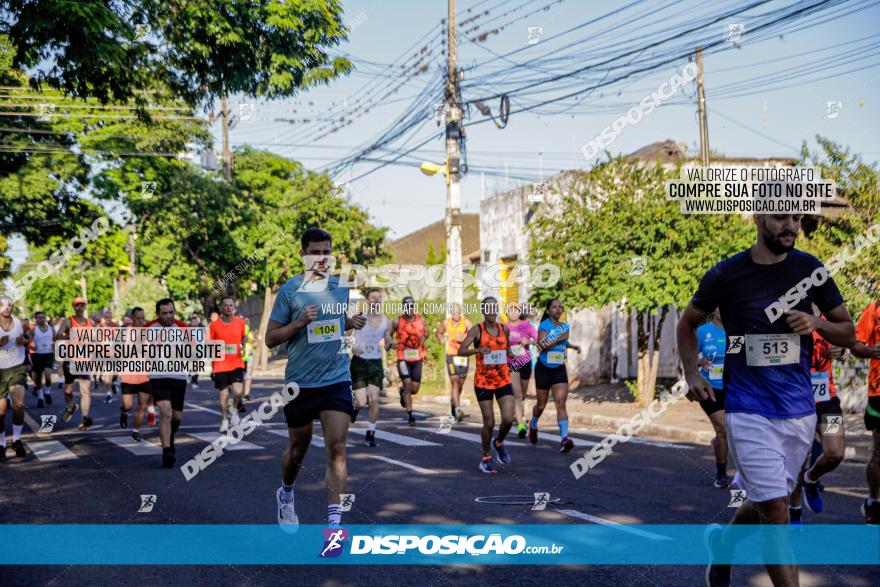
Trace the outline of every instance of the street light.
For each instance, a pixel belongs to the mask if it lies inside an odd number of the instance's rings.
[[[448,184],[449,181],[448,167],[445,163],[441,165],[429,162],[422,162],[419,168],[422,173],[429,176],[432,176],[439,172],[443,174]]]

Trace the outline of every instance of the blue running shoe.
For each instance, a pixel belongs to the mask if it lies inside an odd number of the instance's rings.
[[[801,516],[802,512],[801,507],[795,508],[789,507],[790,521],[790,525],[798,525],[798,526],[802,525]]]
[[[488,474],[497,474],[497,469],[495,469],[492,458],[488,456],[483,458],[479,466],[479,470],[483,473]]]
[[[498,444],[497,439],[493,439],[492,444],[498,456],[499,461],[505,464],[509,464],[511,462],[511,458],[505,447],[503,443]]]
[[[802,487],[804,502],[806,506],[812,513],[817,514],[822,512],[823,507],[822,498],[820,494],[820,488],[818,483],[808,483],[804,482]]]

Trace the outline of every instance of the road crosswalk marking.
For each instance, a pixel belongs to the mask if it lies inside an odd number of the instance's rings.
[[[378,455],[369,455],[369,458],[375,459],[409,469],[418,472],[422,474],[427,474],[432,475],[437,473],[436,471],[419,467],[414,465],[386,457]]]
[[[162,450],[161,446],[145,440],[138,442],[132,440],[130,436],[112,436],[108,435],[103,437],[112,443],[128,451],[137,456],[157,456],[162,454]]]
[[[78,459],[77,455],[68,449],[65,445],[58,441],[54,440],[40,440],[34,441],[24,442],[25,446],[30,449],[36,458],[41,461],[48,462]]]
[[[325,446],[324,440],[320,435],[313,434],[311,440],[311,445],[322,448],[326,447]],[[266,430],[271,434],[283,437],[287,440],[289,438],[287,430]],[[346,443],[346,447],[350,448],[354,446],[349,443]]]
[[[223,450],[260,450],[265,448],[247,441],[242,440],[234,444],[230,442]],[[218,433],[188,433],[188,435],[208,443],[214,442],[222,434]]]
[[[414,438],[382,430],[376,430],[376,438],[377,442],[383,440],[396,444],[410,447],[423,446],[441,446],[440,444],[417,438]],[[368,430],[365,428],[350,428],[349,432],[357,434],[365,435]]]

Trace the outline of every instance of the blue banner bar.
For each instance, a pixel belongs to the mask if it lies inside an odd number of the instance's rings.
[[[216,565],[220,564],[267,565],[356,564],[494,565],[499,564],[554,565],[705,565],[711,560],[706,540],[713,546],[713,561],[733,564],[880,565],[880,526],[852,525],[768,526],[716,526],[708,539],[705,525],[386,525],[350,525],[337,530],[317,525],[301,525],[294,535],[282,531],[278,525],[176,525],[154,524],[104,525],[22,525],[0,524],[2,543],[16,547],[0,549],[0,565]]]

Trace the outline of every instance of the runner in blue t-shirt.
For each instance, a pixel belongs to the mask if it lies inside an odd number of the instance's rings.
[[[346,493],[347,471],[345,456],[345,444],[353,410],[353,399],[348,354],[343,352],[342,338],[346,330],[363,328],[366,317],[358,315],[348,318],[345,311],[349,298],[349,289],[339,283],[339,278],[331,275],[331,235],[317,228],[310,228],[301,237],[301,252],[306,270],[285,283],[279,291],[268,324],[265,341],[269,349],[287,341],[288,361],[285,372],[285,384],[297,384],[300,393],[283,407],[288,429],[289,445],[282,457],[283,483],[276,493],[279,523],[286,531],[296,531],[299,522],[294,509],[293,487],[312,440],[312,421],[320,418],[327,457],[326,481],[328,498],[328,520],[331,527],[341,525],[340,494]]]
[[[570,452],[575,445],[568,435],[568,422],[566,406],[568,391],[568,379],[565,363],[567,347],[581,353],[580,347],[569,342],[570,329],[568,324],[560,321],[564,307],[559,299],[552,299],[546,305],[538,331],[538,344],[536,345],[540,352],[535,367],[536,402],[529,425],[528,438],[532,444],[536,444],[538,439],[538,421],[545,408],[551,391],[557,413],[557,419],[560,431],[560,453]]]
[[[700,401],[701,407],[709,418],[715,432],[715,436],[712,441],[716,465],[716,474],[714,486],[718,488],[727,488],[732,480],[727,473],[728,446],[725,420],[723,375],[726,346],[725,332],[721,321],[720,312],[715,311],[711,320],[697,328],[698,349],[700,364],[700,375],[709,381],[714,391],[715,399],[708,398]]]
[[[801,225],[801,214],[775,215],[754,215],[757,231],[756,245],[719,263],[703,276],[698,290],[680,319],[677,329],[678,346],[689,391],[689,400],[716,399],[711,383],[699,374],[697,328],[716,308],[721,310],[728,342],[723,376],[730,457],[737,471],[733,484],[746,491],[746,499],[736,511],[733,524],[789,524],[788,497],[795,485],[802,464],[812,442],[816,418],[810,374],[814,330],[831,343],[846,348],[855,344],[855,329],[838,289],[819,259],[793,248]],[[797,565],[767,565],[773,584],[798,584]],[[719,525],[707,527],[706,539],[713,554],[732,546]],[[730,585],[730,566],[717,564],[707,567],[707,585]],[[811,311],[813,301],[825,315],[825,319],[813,315]]]

